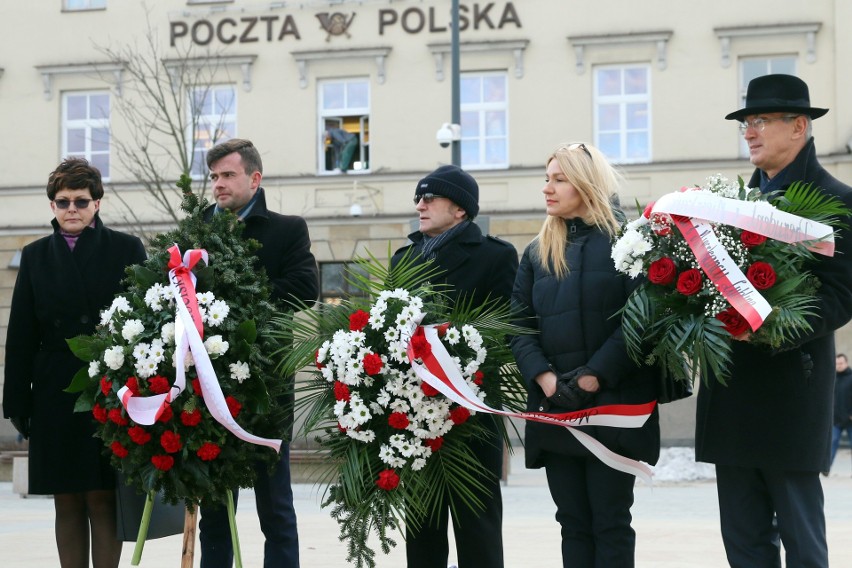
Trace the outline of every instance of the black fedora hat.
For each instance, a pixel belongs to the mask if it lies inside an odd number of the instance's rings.
[[[777,112],[788,112],[807,115],[814,119],[821,117],[827,113],[828,109],[810,107],[809,90],[807,84],[798,77],[784,74],[770,74],[752,79],[748,84],[745,107],[727,115],[724,119],[731,120],[740,120],[746,116],[764,113]]]

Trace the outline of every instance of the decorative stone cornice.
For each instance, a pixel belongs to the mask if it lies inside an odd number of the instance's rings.
[[[53,95],[53,78],[57,75],[78,75],[102,77],[105,75],[112,75],[115,85],[115,91],[118,97],[122,96],[122,76],[124,64],[120,62],[105,62],[103,63],[65,64],[55,65],[46,65],[36,66],[36,68],[42,76],[43,88],[43,93],[45,100],[50,100]]]
[[[386,79],[385,61],[392,49],[391,47],[376,47],[371,48],[332,49],[322,50],[294,51],[290,53],[297,63],[299,75],[299,86],[305,89],[308,85],[308,67],[310,62],[320,60],[327,61],[349,59],[374,59],[377,67],[377,82],[382,85]]]
[[[481,41],[459,42],[459,53],[494,52],[511,52],[514,62],[514,73],[517,78],[522,78],[524,74],[524,52],[530,40],[494,40],[492,41]],[[434,43],[427,46],[432,54],[436,64],[436,81],[444,81],[444,60],[451,53],[452,43]]]
[[[657,66],[661,71],[667,68],[667,45],[673,34],[672,30],[661,30],[659,31],[635,32],[616,34],[606,34],[571,36],[567,38],[574,50],[576,62],[575,67],[577,74],[583,74],[585,70],[585,56],[587,48],[600,46],[609,47],[622,45],[643,44],[655,44],[657,54]]]
[[[806,61],[813,64],[816,60],[816,35],[821,27],[821,23],[813,22],[809,23],[773,24],[714,28],[715,33],[721,44],[721,67],[729,67],[731,63],[730,47],[733,39],[745,37],[749,38],[772,35],[782,35],[787,36],[804,35],[806,42]]]

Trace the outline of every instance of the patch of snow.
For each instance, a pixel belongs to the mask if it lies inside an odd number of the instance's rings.
[[[661,449],[660,457],[654,469],[654,474],[653,478],[655,482],[678,482],[708,480],[715,479],[715,467],[711,464],[695,462],[695,453],[693,447],[672,447]]]

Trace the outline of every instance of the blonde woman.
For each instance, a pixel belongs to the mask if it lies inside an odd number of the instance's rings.
[[[600,151],[584,142],[559,146],[547,160],[543,193],[547,217],[537,237],[525,248],[514,285],[513,302],[520,310],[519,324],[537,329],[537,334],[515,336],[511,346],[528,388],[528,410],[538,412],[566,412],[599,405],[646,403],[656,398],[654,369],[636,366],[626,354],[618,312],[638,282],[616,272],[610,256],[611,241],[619,225],[616,193],[619,177]],[[610,468],[591,455],[565,428],[529,422],[525,434],[527,468],[545,468],[550,491],[557,508],[556,517],[561,527],[563,567],[633,567],[636,534],[631,527],[634,477]],[[656,410],[641,429],[581,428],[617,453],[654,464],[659,456],[659,424]]]

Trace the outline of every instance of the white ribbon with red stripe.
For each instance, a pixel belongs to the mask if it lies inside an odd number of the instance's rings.
[[[176,375],[175,382],[168,393],[146,397],[134,396],[126,386],[119,390],[118,395],[131,418],[138,424],[153,425],[164,410],[186,387],[185,362],[187,354],[191,352],[201,387],[203,400],[214,419],[242,441],[267,446],[280,452],[281,441],[255,436],[245,431],[232,417],[203,341],[203,324],[197,300],[195,288],[196,278],[191,269],[201,260],[208,264],[208,253],[202,249],[186,250],[182,262],[178,245],[170,247],[169,276],[172,292],[175,297],[177,309],[175,321],[175,355]]]
[[[564,427],[585,447],[605,464],[617,470],[633,475],[650,483],[652,471],[646,464],[614,453],[594,438],[575,428],[579,426],[602,426],[626,428],[639,428],[646,422],[655,405],[655,401],[639,405],[614,405],[602,406],[564,414],[524,413],[509,412],[492,408],[479,399],[467,384],[460,369],[439,338],[437,325],[421,326],[432,353],[421,358],[422,364],[415,357],[410,343],[408,347],[408,357],[414,371],[423,381],[454,402],[470,410],[556,425]]]
[[[727,301],[746,319],[752,330],[757,330],[771,312],[771,306],[746,277],[717,238],[710,223],[726,224],[786,243],[808,242],[808,248],[814,252],[832,257],[834,253],[833,231],[830,226],[779,210],[766,201],[749,201],[727,198],[705,191],[683,191],[663,195],[654,205],[650,214],[667,214],[673,217],[674,224],[682,233],[703,271]],[[690,219],[677,219],[678,215]]]

